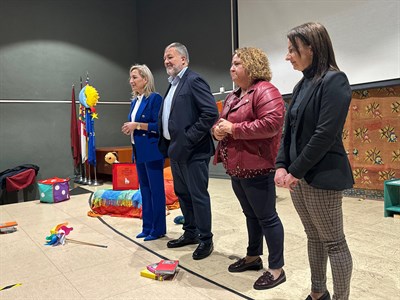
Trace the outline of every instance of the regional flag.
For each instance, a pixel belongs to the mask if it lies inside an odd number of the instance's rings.
[[[72,85],[71,109],[71,119],[70,128],[71,146],[72,154],[74,162],[74,166],[76,169],[79,165],[80,161],[80,143],[79,136],[78,123],[76,111],[76,103],[74,85]]]
[[[80,137],[81,155],[82,163],[86,162],[87,158],[87,143],[86,124],[86,110],[84,106],[80,104],[79,115],[79,127]]]

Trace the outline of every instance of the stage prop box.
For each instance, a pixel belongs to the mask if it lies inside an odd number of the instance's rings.
[[[129,217],[142,218],[142,201],[141,194],[139,190],[129,190],[117,191],[109,189],[97,190],[93,195],[91,206],[92,211],[97,214],[102,215],[107,215],[123,217]]]
[[[131,163],[114,163],[112,166],[112,174],[113,172],[112,178],[113,190],[135,190],[139,189],[139,182],[135,164]]]
[[[56,177],[52,178],[38,181],[39,190],[40,194],[40,202],[49,203],[55,203],[63,201],[70,199],[69,186],[69,179],[64,179]]]

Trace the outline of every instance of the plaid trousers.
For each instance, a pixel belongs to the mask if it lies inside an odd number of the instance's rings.
[[[333,282],[334,293],[332,299],[337,300],[349,300],[351,274],[353,265],[351,255],[345,237],[343,228],[342,200],[343,196],[342,191],[326,190],[314,188],[309,185],[302,178],[291,193],[292,201],[305,229],[308,241],[308,255],[311,272],[311,279],[312,283],[311,290],[314,292],[323,292],[327,291],[326,280],[327,259],[329,258],[331,267]]]

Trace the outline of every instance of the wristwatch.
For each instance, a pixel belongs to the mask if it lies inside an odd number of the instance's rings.
[[[140,123],[138,123],[136,128],[137,130],[141,130],[141,126]]]

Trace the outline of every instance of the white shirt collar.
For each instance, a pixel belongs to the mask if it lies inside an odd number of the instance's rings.
[[[185,67],[176,75],[178,76],[174,77],[170,76],[168,79],[169,83],[175,85],[177,84],[184,74],[185,72],[188,68],[189,67]]]

